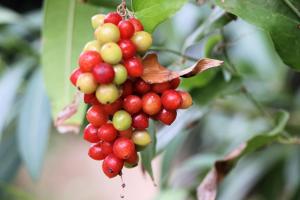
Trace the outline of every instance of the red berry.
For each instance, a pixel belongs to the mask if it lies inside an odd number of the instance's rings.
[[[149,118],[146,114],[142,113],[141,113],[134,115],[132,119],[133,120],[132,125],[135,128],[141,130],[148,128],[149,124]]]
[[[93,106],[89,108],[87,112],[86,117],[89,123],[96,127],[99,127],[104,124],[108,121],[108,117],[104,110],[103,109],[100,105],[93,105]]]
[[[139,78],[136,82],[135,80],[134,87],[135,92],[137,92],[139,94],[144,94],[150,91],[151,87],[150,84],[146,83],[144,80],[140,79]]]
[[[107,104],[103,105],[103,108],[105,112],[109,115],[112,115],[123,107],[122,106],[123,103],[121,99],[119,99],[114,102],[110,104]]]
[[[154,115],[158,113],[161,109],[161,100],[159,96],[155,93],[154,92],[150,92],[150,93],[145,94],[142,99],[142,107],[144,112],[149,115]]]
[[[112,23],[116,25],[120,24],[119,23],[122,19],[122,17],[116,12],[113,12],[109,13],[105,16],[104,21],[104,23]]]
[[[180,84],[180,82],[181,82],[179,77],[178,77],[174,79],[173,78],[170,82],[170,85],[172,89],[176,89]]]
[[[126,81],[122,86],[122,96],[123,98],[129,96],[127,95],[131,95],[133,92],[133,84],[131,80],[126,80]]]
[[[121,39],[130,39],[133,35],[135,31],[133,24],[128,20],[125,20],[121,21],[118,25],[120,32]]]
[[[127,70],[129,76],[132,77],[140,77],[143,73],[143,67],[141,59],[138,57],[133,57],[129,59],[125,59],[124,64]]]
[[[152,91],[156,92],[154,93],[158,93],[160,94],[167,90],[171,88],[171,84],[168,82],[165,82],[161,83],[156,83],[152,85]]]
[[[137,165],[139,160],[139,157],[136,151],[135,153],[131,155],[128,159],[127,159],[124,161],[132,167],[136,166]]]
[[[83,72],[91,72],[93,68],[93,67],[102,62],[102,59],[100,55],[97,51],[85,51],[85,52],[81,54],[79,58],[79,62],[80,70]]]
[[[121,171],[123,167],[124,163],[124,161],[113,154],[109,154],[104,160],[102,164],[102,169],[106,176],[109,176],[107,177],[112,178],[118,175]]]
[[[179,108],[180,108],[182,101],[181,95],[176,91],[174,90],[168,90],[162,93],[161,100],[163,107],[169,110],[175,110]]]
[[[183,91],[179,91],[177,92],[181,95],[182,101],[180,108],[183,109],[185,109],[191,106],[193,103],[191,95],[187,92]]]
[[[123,107],[128,113],[133,114],[137,113],[141,110],[142,106],[142,101],[140,97],[134,95],[130,95],[125,98],[123,103]]]
[[[130,18],[129,20],[132,24],[134,26],[135,32],[142,31],[144,30],[144,28],[142,24],[138,19],[134,18]]]
[[[121,49],[123,58],[126,59],[133,57],[136,53],[136,48],[132,41],[130,40],[122,39],[124,40],[120,40],[118,44]]]
[[[117,131],[111,123],[107,123],[103,125],[98,129],[98,138],[104,141],[108,142],[112,142],[116,139],[117,135]]]
[[[157,118],[158,120],[167,125],[171,125],[175,120],[177,115],[177,112],[174,110],[170,111],[170,110],[163,109],[158,113]]]
[[[119,131],[119,135],[120,137],[124,137],[130,139],[132,136],[132,131],[133,133],[131,126],[130,128],[124,131]]]
[[[128,159],[131,155],[135,153],[135,147],[134,143],[130,139],[122,137],[116,140],[113,145],[113,152],[118,158],[123,159]]]
[[[81,68],[77,68],[73,70],[71,74],[69,80],[70,78],[71,83],[75,86],[76,86],[77,80],[78,78],[82,73],[80,69]]]
[[[85,128],[84,130],[83,137],[86,141],[93,143],[96,143],[100,141],[100,139],[99,139],[97,134],[98,132],[98,128],[92,125],[93,124],[88,124]]]
[[[84,101],[86,104],[95,105],[100,105],[100,104],[96,97],[94,93],[90,94],[84,94]]]
[[[115,73],[113,68],[110,64],[104,63],[100,63],[94,67],[92,71],[93,71],[93,75],[96,81],[101,84],[106,84],[111,83],[114,79]]]
[[[95,144],[90,147],[88,154],[92,159],[97,160],[102,160],[108,155],[112,153],[112,145],[110,143],[106,142],[102,142]]]

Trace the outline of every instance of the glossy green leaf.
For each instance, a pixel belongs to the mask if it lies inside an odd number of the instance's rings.
[[[49,130],[51,122],[51,117],[50,106],[48,98],[46,94],[43,82],[41,71],[37,70],[32,76],[28,84],[22,106],[20,110],[18,121],[18,128],[17,132],[18,142],[18,147],[20,151],[21,156],[32,178],[36,179],[39,175],[41,170],[45,152],[47,148],[49,135]]]
[[[72,0],[46,0],[44,3],[44,23],[42,37],[43,44],[42,61],[43,73],[46,85],[46,88],[51,102],[53,118],[55,118],[60,111],[67,105],[71,103],[74,97],[76,90],[76,88],[72,86],[69,80],[69,77],[73,69],[77,67],[77,59],[85,43],[93,39],[93,30],[90,24],[90,19],[93,15],[98,13],[98,8]],[[82,121],[85,109],[81,106],[76,115],[69,120],[69,123],[79,125]]]
[[[132,7],[134,11],[137,18],[140,19],[143,24],[145,30],[151,33],[152,32],[154,31],[155,27],[170,17],[178,11],[187,1],[188,0],[174,0],[171,2],[167,0],[146,0],[148,1],[140,0],[132,0]]]
[[[300,61],[299,57],[300,53],[300,30],[299,32],[300,17],[296,15],[294,11],[286,4],[284,0],[269,0],[265,1],[257,0],[251,0],[247,1],[243,0],[228,0],[224,1],[220,0],[216,0],[216,3],[227,11],[236,15],[248,22],[262,28],[269,33],[273,41],[275,48],[282,59],[285,63],[296,70],[300,70]],[[300,10],[300,3],[296,0],[288,0],[296,9]]]

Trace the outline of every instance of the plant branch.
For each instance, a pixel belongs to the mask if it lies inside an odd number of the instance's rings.
[[[291,0],[283,0],[288,7],[300,18],[300,11],[289,1]]]
[[[200,59],[196,58],[183,54],[178,51],[177,51],[170,49],[162,47],[153,47],[150,49],[148,50],[157,51],[168,52],[174,54],[183,58],[186,59],[193,61],[195,61],[195,62],[199,60]]]

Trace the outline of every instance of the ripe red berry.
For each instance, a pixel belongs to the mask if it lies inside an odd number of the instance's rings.
[[[107,104],[103,105],[103,108],[106,114],[107,113],[108,115],[112,115],[123,107],[122,106],[123,103],[121,99],[119,99],[114,102],[115,103]]]
[[[139,94],[144,94],[150,91],[151,89],[151,88],[150,84],[147,83],[143,80],[139,78],[139,79],[134,82],[134,91],[138,93]]]
[[[97,99],[94,93],[90,94],[84,94],[84,101],[86,104],[95,105],[100,105],[100,104]]]
[[[124,163],[124,161],[113,154],[109,154],[104,160],[102,164],[102,169],[106,176],[110,178],[112,178],[118,175],[121,171],[123,167]]]
[[[113,147],[113,152],[118,158],[123,159],[128,159],[131,155],[135,153],[135,147],[134,143],[130,139],[122,137],[123,138],[119,138],[114,142]]]
[[[133,114],[138,113],[142,108],[142,101],[140,97],[134,95],[130,95],[125,98],[123,103],[123,107],[128,113]]]
[[[100,139],[99,139],[97,134],[98,132],[98,128],[92,125],[93,124],[88,124],[85,128],[83,132],[84,132],[83,134],[83,138],[87,141],[92,143],[96,143],[100,141]]]
[[[117,131],[111,123],[107,123],[103,125],[98,129],[98,138],[104,141],[108,142],[112,142],[116,139],[117,135]]]
[[[169,82],[165,82],[161,83],[156,83],[152,85],[152,91],[156,92],[154,93],[158,93],[160,94],[167,90],[171,88],[171,86]]]
[[[130,167],[134,167],[138,164],[139,160],[139,157],[136,151],[135,153],[131,155],[128,159],[125,160],[125,162],[126,168],[128,165],[126,165],[127,164],[129,164],[129,168]]]
[[[124,59],[127,59],[133,57],[136,53],[136,48],[132,41],[131,40],[123,39],[124,40],[120,40],[118,44],[122,52],[122,55]]]
[[[176,91],[174,90],[168,90],[162,93],[161,100],[163,107],[169,110],[175,110],[179,108],[180,108],[182,101],[181,95]]]
[[[135,32],[142,31],[144,30],[144,28],[142,24],[138,19],[134,18],[130,18],[129,20],[132,24],[134,26]]]
[[[77,80],[78,78],[82,73],[80,69],[81,68],[77,68],[73,70],[71,74],[69,80],[70,78],[71,83],[75,86],[76,86]]]
[[[115,73],[113,68],[110,64],[104,63],[100,63],[94,67],[92,71],[93,73],[93,75],[96,81],[101,84],[106,84],[111,83],[114,79]]]
[[[118,27],[119,27],[121,39],[130,39],[133,35],[135,31],[133,24],[128,20],[124,20],[120,22],[119,21]]]
[[[180,82],[181,82],[179,77],[178,77],[174,79],[173,78],[170,82],[170,85],[172,89],[176,89],[180,84]]]
[[[87,112],[86,117],[89,123],[96,127],[99,127],[104,124],[108,121],[108,117],[104,110],[103,109],[100,105],[93,105],[93,106],[89,108]]]
[[[124,137],[130,139],[131,139],[132,135],[132,131],[133,133],[131,126],[130,128],[124,131],[119,131],[119,137]]]
[[[93,68],[93,67],[102,62],[102,59],[100,55],[97,51],[85,51],[85,52],[81,54],[79,58],[79,62],[80,70],[83,72],[91,72]]]
[[[144,112],[149,115],[154,115],[158,113],[161,109],[161,100],[159,96],[155,93],[153,92],[152,92],[145,94],[142,98],[142,107]]]
[[[170,125],[175,121],[177,114],[178,113],[174,110],[170,110],[172,111],[165,109],[163,109],[158,113],[157,118],[158,120],[167,125]]]
[[[183,109],[185,109],[191,106],[193,103],[191,95],[187,92],[183,91],[179,91],[177,92],[181,95],[182,101],[180,108]]]
[[[143,73],[143,67],[141,59],[138,57],[133,57],[129,59],[125,59],[124,64],[127,70],[129,76],[132,77],[140,77]]]
[[[142,113],[141,113],[134,115],[132,119],[133,123],[132,121],[132,126],[136,129],[143,130],[147,128],[148,128],[149,124],[149,118],[146,114]]]
[[[95,144],[91,146],[88,152],[88,154],[92,159],[97,160],[102,160],[108,155],[112,153],[112,145],[110,143],[106,142],[101,142],[96,144]]]
[[[131,80],[126,80],[126,81],[122,86],[122,96],[123,98],[127,97],[127,96],[132,94],[133,92],[133,84]]]
[[[122,17],[116,12],[113,12],[109,13],[105,16],[104,21],[104,23],[112,23],[116,25],[120,24],[119,23],[122,19]]]

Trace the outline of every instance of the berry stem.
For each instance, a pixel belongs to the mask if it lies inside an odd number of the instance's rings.
[[[291,0],[283,0],[288,7],[300,18],[300,11],[289,1]]]

